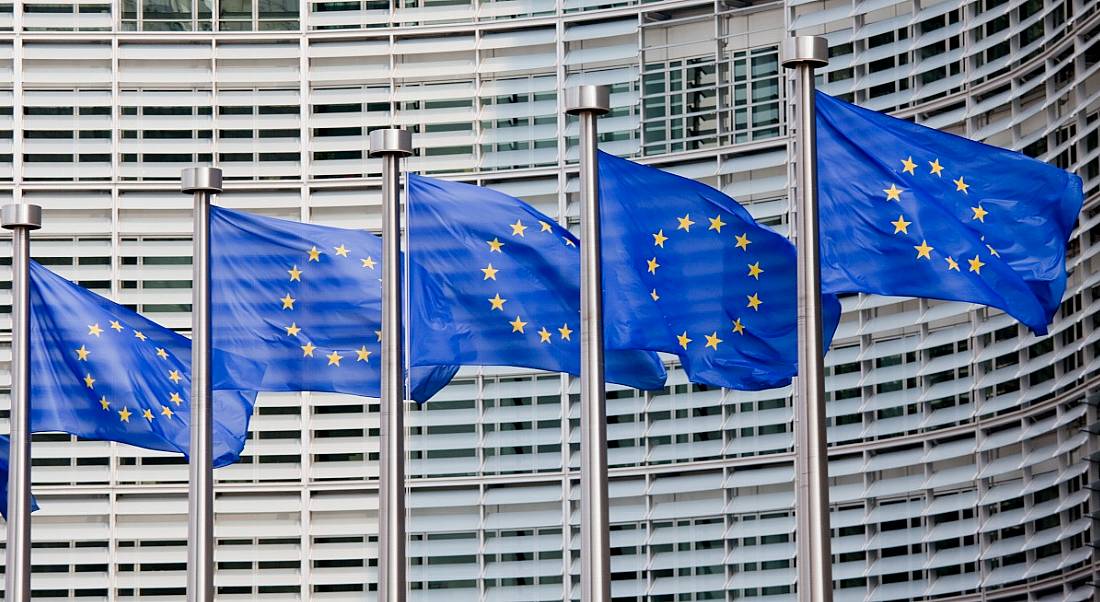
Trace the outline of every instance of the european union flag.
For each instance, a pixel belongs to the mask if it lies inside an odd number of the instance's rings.
[[[454,362],[466,365],[513,366],[580,374],[580,260],[576,237],[524,202],[488,188],[412,175],[408,176],[409,252],[413,267],[409,285],[414,294],[434,282],[442,291],[442,296],[425,295],[413,300],[412,313],[425,326],[411,332],[414,366]],[[617,345],[622,333],[608,322],[605,332],[605,372],[608,381],[646,390],[662,388],[667,376],[656,354],[624,349]],[[609,308],[617,303],[617,291],[609,290],[604,303]]]
[[[696,383],[746,390],[757,390],[786,385],[796,373],[797,355],[796,263],[794,246],[782,236],[756,222],[747,211],[727,195],[698,182],[601,152],[599,158],[604,280],[609,290],[615,282],[617,309],[630,346],[678,354],[689,378]],[[834,295],[823,295],[826,348],[838,323],[841,306]]]
[[[191,345],[190,340],[65,279],[34,261],[30,262],[30,310],[31,432],[64,432],[88,439],[114,441],[154,450],[188,454],[190,438],[189,434]],[[223,466],[237,461],[244,446],[255,394],[238,391],[220,391],[214,394],[214,466]],[[217,370],[211,377],[217,387],[231,376]],[[258,368],[241,361],[236,369],[254,371]]]
[[[7,519],[8,487],[8,476],[10,439],[6,436],[0,436],[0,515]],[[32,511],[37,510],[38,508],[37,502],[32,497]]]
[[[261,380],[232,382],[235,388],[263,391],[323,391],[375,397],[380,396],[381,296],[381,239],[369,232],[307,224],[211,207],[212,347],[234,351],[239,356],[221,356],[228,361],[256,360],[267,367]],[[458,368],[448,365],[411,370],[411,399],[424,402],[449,382]],[[406,325],[413,333],[416,325]]]
[[[1065,248],[1083,201],[1081,180],[1077,176],[1022,155],[854,106],[819,92],[816,97],[823,291],[836,293],[857,292],[969,302],[1000,308],[1039,334],[1044,334],[1065,290]]]

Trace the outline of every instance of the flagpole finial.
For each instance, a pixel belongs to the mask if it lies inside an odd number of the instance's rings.
[[[8,204],[0,208],[0,224],[3,228],[11,230],[18,228],[25,228],[31,230],[40,229],[42,220],[42,213],[41,206],[33,204],[21,203],[23,204]]]
[[[610,111],[610,88],[605,85],[582,85],[567,90],[565,107],[566,113],[575,115],[587,112],[592,112],[598,115],[604,114]]]
[[[197,192],[218,193],[222,192],[222,169],[215,167],[205,166],[201,167],[184,168],[181,173],[181,192],[185,194],[189,194]]]
[[[389,155],[408,156],[412,155],[411,133],[407,130],[395,128],[372,130],[369,135],[369,156]]]
[[[814,67],[820,67],[828,64],[828,44],[827,39],[821,36],[795,36],[785,40],[783,45],[782,60],[783,67],[792,68],[804,64]]]

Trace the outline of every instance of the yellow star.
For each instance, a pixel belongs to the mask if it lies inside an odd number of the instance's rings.
[[[747,306],[757,311],[762,302],[758,297],[758,293],[755,293],[746,297],[748,302]]]
[[[162,359],[165,360],[169,359],[168,358],[168,353],[162,348],[157,347],[159,348],[156,348],[156,355]]]
[[[570,335],[572,334],[573,330],[570,329],[567,324],[564,324],[562,328],[558,328],[562,340],[571,340]]]
[[[311,342],[308,342],[304,345],[299,347],[303,350],[303,357],[307,356],[310,357],[314,357],[313,353],[316,348]]]
[[[959,179],[952,181],[956,184],[957,190],[963,192],[964,194],[968,194],[968,189],[970,185],[964,182],[962,175]]]
[[[506,299],[500,297],[499,292],[493,298],[487,299],[491,304],[491,310],[503,310],[503,306],[506,301]]]
[[[132,414],[128,409],[124,407],[123,409],[119,411],[120,421],[129,423],[129,419]]]
[[[99,325],[100,324],[96,323],[88,326],[89,331],[88,334],[94,336],[99,337],[103,330]]]
[[[1000,257],[999,253],[991,246],[987,244],[986,245],[987,249],[989,250],[991,255],[995,257]]]
[[[377,338],[377,342],[382,342],[382,330],[376,330],[375,333]]]
[[[894,234],[901,233],[908,234],[907,227],[913,223],[905,220],[903,216],[899,215],[898,219],[895,221],[890,223],[895,227]]]
[[[501,248],[504,244],[497,239],[499,238],[495,238],[491,241],[486,241],[490,248],[490,252],[495,252],[502,253]]]
[[[651,290],[650,295],[653,301],[658,301],[660,297],[657,292],[655,288]]]
[[[705,346],[706,347],[712,348],[717,351],[718,345],[722,342],[722,339],[718,338],[716,331],[709,335],[705,335],[707,342]]]
[[[147,336],[145,335],[140,331],[135,330],[134,333],[135,338],[136,338],[144,342],[145,341],[147,340]]]
[[[512,333],[516,333],[514,332],[524,333],[524,328],[528,323],[521,321],[520,316],[517,315],[515,320],[508,323],[513,327]]]
[[[933,161],[930,164],[931,169],[930,173],[937,176],[942,177],[941,173],[944,167],[939,163],[938,158]]]
[[[960,271],[959,266],[956,260],[949,256],[945,259],[948,265],[948,270]]]
[[[368,256],[367,258],[361,259],[361,267],[371,269],[375,269],[375,262],[372,257]]]
[[[290,281],[300,281],[300,277],[302,273],[302,271],[298,269],[296,265],[293,265],[291,269],[288,272],[290,276]]]
[[[972,220],[977,220],[984,223],[984,217],[990,213],[980,205],[975,207],[971,207],[973,214]]]
[[[145,409],[142,414],[142,415],[146,420],[150,422],[152,421],[154,417],[150,409]]]
[[[713,218],[707,218],[710,223],[708,230],[714,230],[720,233],[722,226],[726,225],[721,219],[720,214]]]
[[[752,277],[758,280],[760,275],[763,271],[758,260],[755,264],[748,264],[748,270],[749,268],[748,276]]]
[[[493,267],[491,263],[489,263],[486,268],[482,268],[481,270],[484,274],[483,280],[487,280],[491,279],[496,280],[496,275],[499,270]]]
[[[282,303],[282,309],[294,309],[294,304],[296,300],[288,293],[287,293],[285,297],[280,299]]]
[[[915,176],[915,169],[918,165],[912,161],[912,157],[910,155],[908,158],[902,161],[903,165],[903,173],[908,173]]]
[[[552,232],[552,228],[551,224],[548,223],[540,220],[539,223],[541,228],[540,232]]]
[[[887,196],[887,201],[900,201],[900,195],[903,189],[898,189],[895,184],[891,184],[891,187],[883,190]]]
[[[336,255],[344,257],[348,257],[349,249],[344,246],[346,245],[342,244],[337,247],[334,247],[334,251]]]
[[[689,338],[686,331],[685,331],[676,337],[679,345],[686,350],[690,342],[693,340]]]
[[[79,361],[86,361],[90,353],[83,344],[81,347],[75,350]]]
[[[99,401],[103,410],[108,411],[110,406],[109,402],[105,396],[103,396]]]
[[[574,247],[576,246],[572,239],[566,236],[563,236],[562,238],[566,246]]]
[[[521,220],[517,219],[517,221],[515,224],[511,224],[512,232],[513,236],[525,237],[525,231],[528,227],[522,224]]]
[[[540,343],[551,343],[551,332],[544,327],[542,327],[538,332],[540,339]]]
[[[737,242],[736,242],[735,246],[742,249],[742,250],[747,251],[748,246],[751,242],[748,237],[746,232],[743,234],[735,237]]]
[[[170,370],[168,377],[172,382],[177,384],[181,381],[182,377],[178,370]]]
[[[356,350],[357,356],[356,362],[360,361],[369,362],[369,358],[372,352],[366,349],[365,345]]]
[[[647,260],[648,272],[655,275],[656,269],[661,266],[657,261],[656,257]]]
[[[328,361],[327,365],[334,365],[339,367],[343,356],[341,356],[335,349],[332,353],[327,356]]]
[[[120,332],[123,330],[123,326],[117,321],[114,320],[110,321],[110,327],[118,332]]]
[[[734,321],[732,326],[733,332],[739,334],[743,336],[744,334],[744,326],[741,322],[740,317]]]
[[[664,244],[669,238],[663,234],[663,228],[657,232],[659,233],[651,234],[654,238],[654,244],[659,247],[664,248]]]
[[[93,389],[94,387],[95,379],[89,374],[85,374],[87,375],[83,379],[88,389]]]
[[[322,253],[314,245],[308,252],[309,257],[308,261],[315,261],[319,262],[319,258]]]
[[[160,413],[170,419],[172,418],[173,414],[172,410],[168,407],[167,408],[166,406],[161,408],[161,412]]]
[[[297,336],[301,330],[301,328],[296,326],[296,322],[292,322],[291,326],[284,327],[287,333],[287,336]]]
[[[987,264],[981,261],[979,256],[975,255],[974,259],[968,259],[969,267],[969,271],[976,273],[980,275],[980,271],[983,266]]]
[[[918,251],[917,259],[922,258],[931,259],[930,254],[934,247],[927,245],[926,241],[923,239],[921,245],[913,247]]]
[[[169,401],[173,403],[178,406],[182,404],[183,400],[178,392],[172,392]]]
[[[696,223],[690,219],[690,214],[685,214],[685,216],[675,218],[678,220],[679,224],[677,228],[679,230],[684,230],[690,232],[690,227]]]

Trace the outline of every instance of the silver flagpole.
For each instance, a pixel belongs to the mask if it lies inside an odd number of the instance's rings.
[[[380,413],[379,549],[378,602],[404,602],[406,598],[406,528],[404,416],[405,404],[403,366],[402,290],[400,276],[400,159],[412,154],[411,133],[400,129],[381,129],[369,133],[369,152],[371,156],[381,156],[383,161],[382,180],[382,269],[383,273],[382,363]]]
[[[212,602],[214,598],[214,500],[212,438],[213,415],[212,402],[210,336],[210,287],[209,260],[210,238],[209,221],[211,198],[222,191],[222,170],[215,167],[184,168],[181,175],[181,192],[194,195],[192,347],[190,456],[189,460],[188,571],[187,595],[189,602]]]
[[[581,437],[581,602],[610,602],[610,568],[606,410],[603,348],[602,279],[600,255],[599,187],[597,157],[598,142],[597,117],[610,111],[609,88],[605,86],[585,85],[567,91],[565,112],[579,116],[580,132],[581,279],[581,405],[580,417]]]
[[[796,403],[802,404],[796,413],[799,419],[796,430],[796,492],[798,602],[832,602],[832,578],[824,374],[817,193],[817,166],[814,68],[828,64],[828,47],[825,37],[799,36],[786,40],[784,51],[783,66],[797,70],[797,180],[798,202],[795,214],[798,294],[798,357],[799,373],[796,379]]]
[[[30,298],[28,269],[30,231],[41,228],[41,207],[33,204],[9,204],[0,209],[0,226],[12,231],[12,334],[10,444],[8,484],[8,509],[6,539],[6,599],[14,601],[31,601],[31,467],[29,361]]]

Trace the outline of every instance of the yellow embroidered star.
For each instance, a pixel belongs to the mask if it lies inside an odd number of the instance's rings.
[[[128,409],[124,407],[123,409],[119,411],[120,421],[129,423],[129,419],[132,414]]]
[[[569,328],[567,324],[565,324],[560,328],[558,328],[559,333],[562,340],[571,340],[570,336],[574,331]]]
[[[178,370],[170,370],[168,377],[172,382],[177,384],[181,381],[182,377]]]
[[[290,281],[300,281],[300,277],[303,272],[299,269],[294,264],[288,272],[290,276]]]
[[[552,232],[552,228],[551,224],[548,223],[540,220],[539,222],[540,226],[540,232]]]
[[[992,256],[996,257],[1000,257],[999,253],[990,245],[986,243],[985,247],[986,246]]]
[[[290,326],[284,327],[286,331],[288,336],[297,336],[301,330],[301,328],[297,326],[294,321]]]
[[[314,245],[308,252],[308,261],[315,261],[319,262],[319,260],[321,253]]]
[[[954,258],[949,256],[945,259],[948,265],[948,270],[960,271],[957,261],[953,259]]]
[[[495,238],[491,241],[486,241],[490,248],[490,252],[502,253],[501,249],[504,243],[500,242],[498,238]]]
[[[288,293],[287,293],[285,297],[280,299],[282,303],[282,309],[294,309],[294,304],[296,300]]]
[[[90,374],[86,374],[83,380],[87,387],[87,388],[92,389],[94,388],[94,384],[96,380]]]
[[[152,421],[154,417],[150,409],[145,409],[142,414],[142,415],[146,420],[150,422]]]
[[[903,191],[904,190],[897,188],[895,184],[891,184],[890,188],[882,190],[887,194],[887,201],[900,201],[900,196]]]
[[[110,322],[110,328],[118,332],[120,332],[123,330],[123,326],[122,326],[119,321],[113,320],[111,321]]]
[[[306,344],[300,347],[303,352],[303,357],[314,357],[314,351],[316,348],[311,342],[307,342]]]
[[[147,340],[147,336],[145,335],[140,331],[135,330],[134,333],[135,338],[136,338],[144,342],[145,341]]]
[[[964,194],[968,194],[968,189],[970,185],[964,182],[964,178],[961,175],[957,180],[953,180],[957,188],[957,191],[963,192]]]
[[[660,229],[657,233],[651,234],[654,238],[654,245],[659,247],[664,248],[664,244],[669,238],[663,234],[663,229]]]
[[[754,311],[758,311],[759,306],[762,305],[762,301],[758,298],[758,293],[756,293],[747,296],[747,307],[754,309]]]
[[[685,214],[685,216],[675,218],[678,220],[679,224],[677,228],[679,230],[684,230],[690,233],[690,227],[696,223],[690,219],[690,214]]]
[[[168,354],[165,349],[161,348],[157,347],[159,348],[156,348],[156,355],[162,359],[163,360],[167,360],[168,358]]]
[[[648,268],[647,269],[650,274],[655,274],[656,270],[661,265],[657,261],[657,257],[653,257],[653,258],[647,261]]]
[[[736,240],[735,246],[743,250],[743,251],[747,251],[748,246],[751,242],[748,237],[746,232],[741,235],[735,236]]]
[[[173,414],[172,410],[169,407],[165,406],[161,408],[161,412],[160,413],[170,419],[172,418]]]
[[[508,323],[512,326],[512,333],[518,332],[522,334],[524,333],[524,328],[528,323],[521,320],[520,316],[516,316],[515,320]]]
[[[732,326],[733,332],[739,334],[743,336],[744,334],[744,326],[739,318],[734,321]]]
[[[525,237],[525,231],[528,227],[523,224],[518,218],[516,224],[510,224],[512,231],[512,235],[515,236]]]
[[[334,247],[334,250],[337,256],[347,257],[350,249],[346,248],[344,244],[342,244],[337,247]]]
[[[372,257],[368,256],[368,257],[361,259],[361,267],[366,268],[373,270],[375,269],[375,262]]]
[[[81,347],[75,350],[79,361],[86,361],[90,353],[86,348],[87,347],[81,344]]]
[[[693,340],[689,338],[686,331],[685,331],[676,337],[679,345],[686,350],[690,342]]]
[[[551,339],[552,333],[545,328],[546,327],[541,327],[537,334],[539,335],[540,339],[540,343],[550,343]]]
[[[178,392],[171,392],[169,401],[173,403],[178,406],[182,404],[183,400]]]
[[[651,290],[650,295],[653,301],[658,301],[660,298],[655,288]]]
[[[977,220],[984,223],[984,217],[990,213],[980,205],[971,208],[973,215],[972,220]]]
[[[499,269],[494,268],[490,262],[486,268],[482,268],[481,270],[484,274],[483,280],[487,280],[491,279],[496,280],[496,275],[499,271]]]
[[[103,331],[99,324],[95,323],[96,324],[89,325],[88,328],[89,329],[88,334],[94,336],[99,337]]]
[[[382,342],[382,336],[383,338],[382,330],[376,330],[375,333],[377,338],[377,342]]]
[[[356,362],[360,361],[369,362],[369,358],[372,352],[366,349],[365,345],[356,350],[357,356]]]
[[[721,220],[721,216],[720,214],[712,218],[707,218],[710,223],[708,230],[714,230],[720,233],[721,229],[726,224]]]
[[[498,310],[502,311],[504,303],[508,300],[500,297],[498,292],[493,298],[487,299],[491,304],[491,310]]]
[[[717,351],[719,343],[724,342],[717,335],[716,331],[709,335],[704,335],[707,341],[705,347],[712,348]]]
[[[930,174],[936,175],[942,177],[941,173],[944,168],[939,162],[938,158],[930,162],[930,167],[931,169]]]
[[[903,173],[908,173],[911,175],[915,175],[915,169],[918,165],[912,161],[912,157],[910,156],[906,159],[902,160],[903,166]]]
[[[103,410],[108,411],[110,407],[110,403],[109,402],[105,396],[102,396],[98,403],[100,403]]]
[[[979,256],[975,255],[974,259],[968,259],[969,267],[969,271],[976,273],[980,275],[980,269],[987,264],[981,261]]]
[[[328,361],[327,365],[334,365],[338,367],[340,366],[340,362],[343,358],[335,349],[332,353],[327,356]]]
[[[906,221],[902,215],[900,215],[896,221],[890,223],[895,227],[894,234],[901,233],[908,234],[907,227],[912,224],[912,222]]]
[[[748,264],[748,270],[749,268],[748,276],[752,277],[758,280],[760,275],[764,270],[760,267],[760,263],[759,261],[753,264]]]
[[[925,240],[922,240],[922,244],[918,246],[914,246],[918,253],[917,258],[922,258],[931,259],[930,254],[934,247],[929,246]]]

